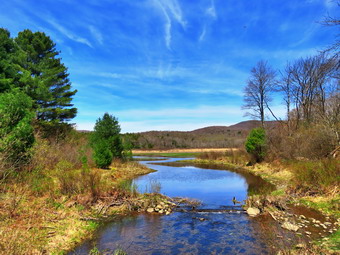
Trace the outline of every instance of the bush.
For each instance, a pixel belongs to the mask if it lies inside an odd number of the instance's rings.
[[[57,177],[60,183],[60,189],[61,193],[66,195],[75,194],[81,193],[81,178],[73,168],[75,167],[69,162],[65,161],[61,161],[56,165]]]
[[[255,128],[254,130],[253,128],[247,138],[245,145],[246,151],[252,156],[256,163],[257,162],[261,162],[265,158],[266,152],[266,137],[265,130],[262,128]]]
[[[107,168],[111,163],[114,158],[123,158],[123,149],[124,151],[122,140],[120,136],[120,127],[117,119],[111,115],[105,112],[103,118],[99,118],[96,122],[91,138],[91,146],[94,151],[94,159],[97,167],[103,168]]]
[[[295,188],[302,192],[307,193],[313,194],[324,193],[331,190],[336,189],[340,183],[340,178],[339,174],[340,170],[340,161],[337,159],[326,158],[321,160],[311,161],[293,161],[288,164],[292,171],[294,175],[293,182]]]
[[[67,161],[60,161],[56,167],[56,176],[59,181],[60,185],[60,193],[66,195],[85,194],[89,192],[94,200],[100,194],[101,179],[101,173],[94,169],[88,169],[85,165],[82,170],[74,169],[74,165]]]
[[[100,140],[96,142],[93,147],[94,151],[93,156],[96,166],[104,169],[109,167],[112,162],[113,158],[113,155],[110,149],[109,143],[103,140]]]
[[[16,89],[11,92],[0,94],[0,154],[0,158],[14,168],[20,167],[29,160],[30,156],[29,152],[34,143],[34,138],[33,129],[31,122],[34,116],[31,110],[32,106],[32,100],[25,94]]]

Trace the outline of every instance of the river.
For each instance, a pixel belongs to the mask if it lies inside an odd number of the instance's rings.
[[[130,254],[272,254],[280,248],[288,245],[294,234],[283,231],[271,218],[262,216],[251,218],[242,210],[240,205],[233,202],[233,198],[241,202],[246,199],[248,194],[263,192],[274,188],[259,177],[246,173],[223,170],[218,165],[195,165],[188,163],[177,163],[178,159],[171,158],[161,161],[142,161],[140,162],[157,171],[133,180],[140,192],[147,192],[155,188],[159,189],[162,194],[172,197],[186,197],[200,200],[202,204],[193,210],[184,212],[179,210],[168,215],[149,214],[145,213],[128,215],[105,225],[98,232],[97,237],[93,240],[88,241],[69,254],[88,254],[93,247],[97,247],[104,254],[112,254],[114,250],[121,249]]]

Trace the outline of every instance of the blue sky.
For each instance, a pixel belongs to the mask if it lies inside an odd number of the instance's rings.
[[[189,0],[84,0],[80,1],[68,0],[1,0],[0,26],[8,29],[14,38],[19,31],[27,28],[33,31],[43,31],[55,41],[64,63],[68,67],[73,87],[78,90],[73,102],[78,109],[78,116],[73,120],[79,129],[91,130],[97,118],[108,112],[118,117],[123,132],[133,132],[151,130],[190,130],[211,125],[230,125],[246,119],[242,110],[242,92],[252,67],[261,59],[266,60],[276,69],[284,67],[287,62],[301,57],[313,55],[335,41],[335,29],[318,24],[327,15],[334,15],[338,8],[336,2],[331,0]],[[279,99],[273,101],[273,110],[280,116],[284,116],[284,110]]]

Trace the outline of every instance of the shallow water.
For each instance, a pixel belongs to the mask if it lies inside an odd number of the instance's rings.
[[[195,211],[187,212],[175,212],[168,216],[151,214],[137,214],[123,217],[101,228],[95,240],[86,242],[70,254],[86,254],[95,246],[104,253],[110,254],[119,247],[129,254],[272,254],[277,248],[276,236],[269,236],[271,232],[267,230],[275,223],[267,219],[251,218],[242,211],[233,210],[229,212],[199,212]],[[272,190],[271,186],[258,177],[245,173],[238,173],[230,171],[217,171],[218,166],[204,166],[209,169],[203,169],[203,165],[197,166],[179,163],[175,166],[165,165],[158,165],[160,161],[141,162],[158,171],[138,178],[134,180],[140,192],[147,192],[155,186],[160,187],[161,193],[171,197],[179,196],[198,199],[202,201],[202,205],[197,209],[214,209],[233,208],[234,204],[232,200],[234,196],[239,202],[245,200],[249,192],[261,192],[260,187],[268,186],[267,189]],[[170,163],[181,159],[169,159],[161,162]],[[239,204],[234,208],[240,208]]]

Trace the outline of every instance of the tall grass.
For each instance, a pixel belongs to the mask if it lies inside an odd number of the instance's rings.
[[[340,182],[340,159],[327,158],[319,160],[311,161],[291,161],[287,164],[294,174],[293,184],[297,190],[311,195],[315,194],[326,193],[331,192],[339,186]]]
[[[199,159],[212,160],[225,160],[233,164],[244,164],[248,163],[250,159],[248,154],[245,150],[239,149],[227,149],[223,152],[219,151],[213,151],[205,152],[201,153],[198,157]]]
[[[63,160],[71,163],[76,168],[81,168],[84,162],[84,157],[88,159],[87,165],[93,166],[92,155],[92,151],[88,144],[88,139],[84,136],[79,136],[71,133],[63,140],[58,142],[54,141],[50,141],[37,137],[36,142],[33,148],[34,153],[29,168],[32,169],[54,169],[59,162]]]

